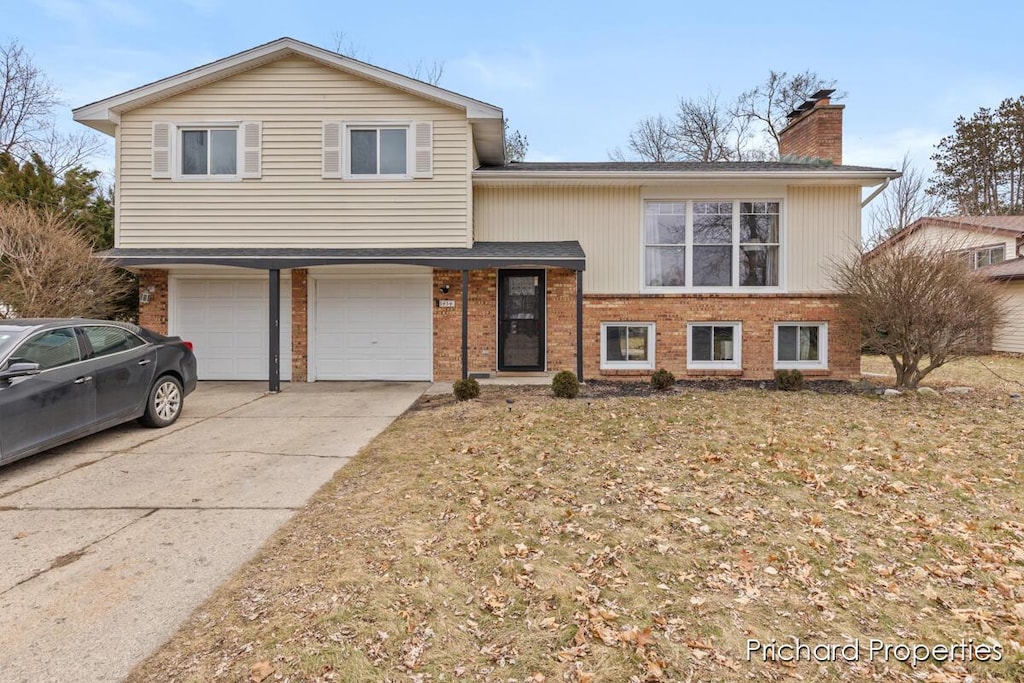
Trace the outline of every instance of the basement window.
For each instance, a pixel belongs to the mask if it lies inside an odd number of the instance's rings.
[[[607,322],[601,324],[601,369],[654,369],[655,323]]]

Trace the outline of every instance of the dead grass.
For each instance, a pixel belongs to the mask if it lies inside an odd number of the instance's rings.
[[[945,365],[930,373],[922,382],[922,386],[942,387],[955,386],[970,386],[978,389],[1019,393],[1024,391],[1024,357],[998,354],[968,358]],[[870,373],[869,379],[883,380],[887,378],[890,385],[895,381],[895,373],[891,364],[887,357],[878,355],[864,355],[861,364],[862,372]]]
[[[160,651],[132,674],[130,681],[489,681],[968,680],[1024,680],[1024,490],[1021,485],[1023,403],[987,391],[964,397],[890,399],[746,390],[586,401],[555,400],[540,387],[517,391],[510,411],[500,388],[487,388],[481,400],[412,410],[360,454]],[[924,662],[915,666],[868,657],[868,642],[944,645],[970,640],[1002,647],[1002,662]],[[862,642],[859,662],[795,663],[746,658],[747,639],[789,641],[795,637],[808,644]]]

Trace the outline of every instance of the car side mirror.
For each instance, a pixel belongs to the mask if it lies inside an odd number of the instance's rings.
[[[33,362],[14,362],[0,372],[0,380],[9,380],[15,378],[39,374],[40,370],[40,364]]]

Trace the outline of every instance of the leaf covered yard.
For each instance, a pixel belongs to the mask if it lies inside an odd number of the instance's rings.
[[[362,452],[161,650],[133,674],[131,681],[629,681],[828,680],[1024,680],[1024,485],[1022,481],[1022,403],[995,392],[934,399],[740,390],[725,392],[696,391],[648,397],[556,400],[544,388],[487,389],[477,401],[420,403]],[[899,648],[869,656],[868,643],[947,646],[970,641],[1001,652],[1001,659],[902,662]],[[749,652],[750,643],[794,643],[861,644],[859,658],[806,661]]]

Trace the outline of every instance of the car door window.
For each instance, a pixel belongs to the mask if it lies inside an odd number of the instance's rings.
[[[89,341],[93,351],[93,357],[105,356],[136,348],[145,344],[143,340],[127,330],[118,327],[108,326],[85,326],[83,330]]]
[[[80,361],[80,351],[73,329],[69,328],[61,328],[42,333],[28,340],[13,353],[9,363],[18,362],[29,362],[38,363],[41,370],[47,370]]]

